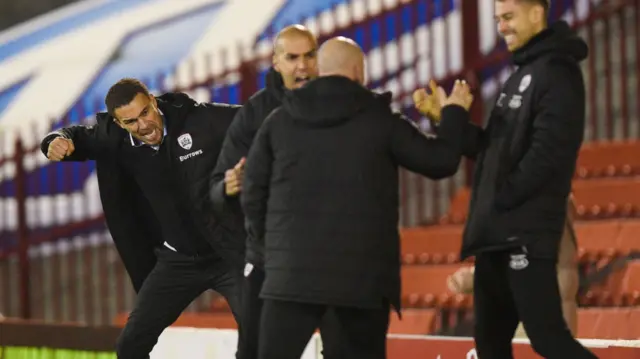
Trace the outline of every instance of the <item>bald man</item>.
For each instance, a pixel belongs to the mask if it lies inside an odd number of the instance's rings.
[[[242,182],[244,167],[244,159],[247,155],[256,133],[265,119],[276,107],[280,106],[285,92],[289,90],[298,88],[317,77],[317,42],[315,37],[306,27],[299,25],[290,25],[280,31],[274,40],[273,67],[267,72],[266,87],[253,95],[237,114],[228,130],[219,159],[211,179],[211,197],[218,214],[223,216],[224,228],[231,231],[239,238],[246,239],[246,260],[242,290],[242,329],[239,334],[237,358],[242,359],[256,359],[258,354],[259,322],[261,316],[262,302],[258,295],[264,279],[263,261],[264,250],[259,242],[247,235],[244,229],[244,217],[239,202],[239,196],[242,190]],[[329,339],[322,330],[322,336],[324,347],[323,354],[326,359],[341,359],[339,346],[340,336],[336,335]],[[323,328],[336,322],[331,312],[327,315]]]
[[[323,43],[318,55],[320,77],[284,95],[283,105],[270,115],[259,130],[247,160],[241,200],[250,237],[264,242],[266,276],[261,293],[264,303],[260,332],[259,359],[298,359],[327,310],[333,310],[338,320],[342,338],[341,347],[347,358],[385,358],[390,307],[400,308],[398,216],[398,165],[435,179],[451,176],[457,171],[461,156],[462,136],[472,98],[466,85],[459,82],[450,96],[440,92],[444,108],[440,138],[428,138],[404,118],[390,109],[390,95],[375,94],[365,88],[364,56],[357,44],[347,38],[335,38]]]

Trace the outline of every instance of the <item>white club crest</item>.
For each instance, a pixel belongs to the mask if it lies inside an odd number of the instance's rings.
[[[511,255],[511,259],[509,264],[512,269],[515,270],[521,270],[527,268],[529,264],[526,254],[513,254],[515,255]]]
[[[181,147],[186,150],[192,149],[191,148],[193,143],[191,135],[187,133],[178,137],[178,142]]]
[[[523,92],[528,88],[531,83],[532,78],[530,74],[526,74],[522,79],[518,89],[519,89],[519,92]]]

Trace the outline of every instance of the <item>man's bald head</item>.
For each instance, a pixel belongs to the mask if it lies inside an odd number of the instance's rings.
[[[312,44],[314,48],[317,48],[317,41],[315,36],[309,29],[302,25],[297,24],[287,26],[280,31],[276,36],[274,40],[274,52],[278,53],[283,51],[283,42],[285,42],[292,39],[301,38],[308,40]]]
[[[297,88],[301,86],[309,80],[317,77],[317,41],[314,35],[304,26],[298,24],[288,26],[281,30],[277,35],[274,41],[273,68],[281,74],[285,87],[289,89]]]
[[[351,39],[339,36],[330,39],[323,43],[319,50],[318,57],[318,67],[320,76],[327,76],[336,75],[346,77],[365,85],[365,77],[364,73],[365,63],[364,53],[358,44]]]

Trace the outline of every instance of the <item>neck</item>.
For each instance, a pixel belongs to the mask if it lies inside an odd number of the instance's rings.
[[[334,71],[320,71],[320,77],[335,76],[339,76],[344,77],[357,82],[357,80],[352,74],[348,73],[345,71],[336,70]]]

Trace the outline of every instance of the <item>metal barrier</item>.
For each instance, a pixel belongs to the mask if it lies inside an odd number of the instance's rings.
[[[6,315],[55,321],[73,321],[95,324],[109,323],[116,314],[132,307],[134,294],[104,225],[96,183],[92,179],[94,167],[92,162],[49,164],[37,147],[44,131],[40,121],[28,135],[12,141],[11,151],[0,153],[0,311]],[[454,78],[464,77],[473,85],[477,100],[472,110],[473,122],[482,123],[498,88],[509,72],[508,55],[498,39],[487,49],[481,47],[479,35],[485,14],[479,11],[480,1],[455,2],[427,0],[387,1],[375,8],[366,5],[373,2],[351,2],[336,7],[313,18],[300,20],[318,32],[321,41],[331,36],[342,35],[357,38],[367,54],[368,74],[373,88],[393,91],[395,104],[428,131],[428,124],[417,115],[411,104],[411,92],[433,78],[446,85]],[[601,1],[573,0],[553,3],[552,18],[567,17],[591,46],[591,55],[584,65],[588,102],[587,140],[609,140],[638,139],[640,118],[640,79],[639,0]],[[250,48],[243,46],[194,60],[171,77],[161,74],[152,79],[142,79],[154,92],[185,91],[201,101],[243,102],[263,84],[263,75],[270,62],[269,36]],[[411,226],[437,223],[447,211],[450,198],[459,189],[468,184],[472,163],[465,161],[457,175],[447,180],[432,181],[403,170],[399,173],[401,185],[401,226]],[[94,101],[80,101],[63,119],[50,121],[53,127],[92,122],[91,114],[103,110],[102,99]],[[213,297],[209,292],[190,307],[191,311],[206,310]]]

